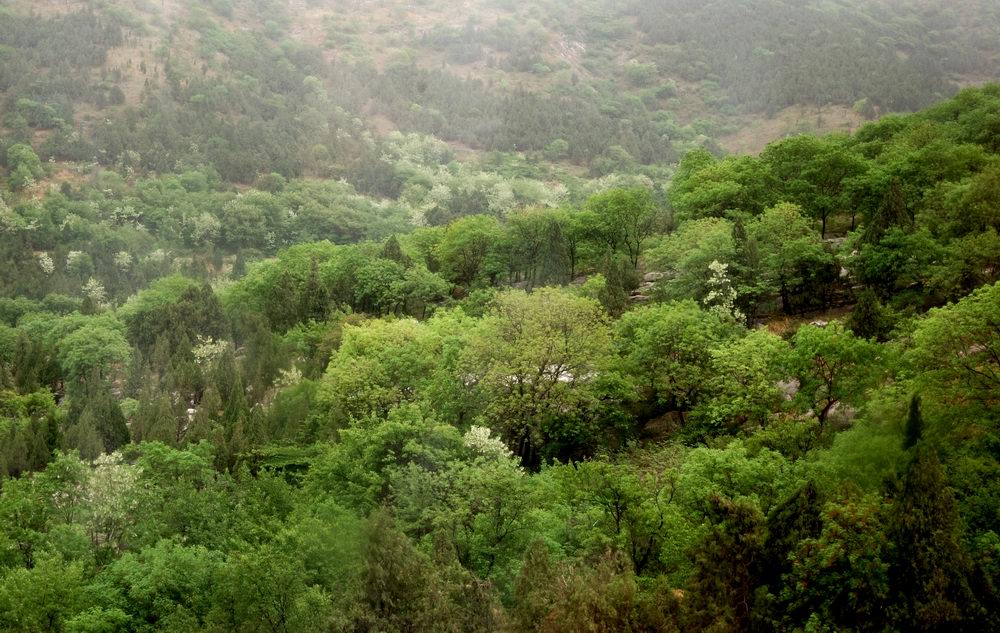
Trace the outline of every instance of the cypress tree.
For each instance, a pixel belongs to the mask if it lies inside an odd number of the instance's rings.
[[[391,235],[388,239],[382,249],[381,257],[398,263],[408,268],[412,263],[411,259],[404,253],[400,244],[395,235]]]
[[[320,322],[325,320],[329,311],[330,297],[328,289],[323,285],[319,277],[317,258],[311,258],[310,269],[301,297],[300,315],[302,319]]]
[[[874,291],[870,289],[866,289],[859,293],[857,302],[848,319],[848,327],[858,338],[884,340],[887,328],[885,311]]]
[[[765,520],[757,506],[747,501],[732,501],[714,492],[710,500],[709,520],[713,523],[706,537],[693,552],[694,567],[693,589],[690,604],[690,628],[697,630],[748,630],[751,624],[751,606],[760,580],[757,564],[763,553],[766,533]]]
[[[920,396],[915,394],[911,397],[908,416],[905,428],[904,441],[903,448],[909,450],[918,444],[922,438],[923,434],[924,425],[921,412],[921,401]]]
[[[982,612],[971,590],[968,577],[971,570],[971,561],[962,544],[958,511],[952,490],[948,485],[945,472],[934,449],[919,443],[903,477],[901,490],[890,510],[887,533],[893,546],[889,575],[891,594],[890,615],[898,630],[956,632],[979,630],[976,623]]]

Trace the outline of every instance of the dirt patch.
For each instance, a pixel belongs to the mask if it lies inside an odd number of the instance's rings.
[[[863,117],[846,106],[832,105],[820,108],[805,106],[792,106],[781,111],[771,118],[751,119],[740,131],[718,138],[719,145],[728,152],[734,154],[758,154],[771,142],[793,135],[805,133],[820,135],[833,132],[851,133],[857,130],[865,121]]]
[[[394,122],[388,117],[382,114],[373,114],[368,116],[370,122],[376,135],[381,138],[384,138],[393,132],[398,130],[398,128]]]
[[[765,319],[764,324],[771,333],[784,337],[793,335],[802,325],[813,323],[821,323],[826,324],[836,321],[842,321],[848,317],[853,310],[853,306],[840,306],[829,310],[809,312],[803,315],[788,316],[784,315],[778,315]]]

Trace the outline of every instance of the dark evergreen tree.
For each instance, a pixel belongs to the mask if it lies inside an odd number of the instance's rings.
[[[735,257],[730,269],[732,282],[737,292],[735,305],[745,316],[747,325],[751,326],[756,318],[759,303],[765,294],[760,287],[759,271],[760,267],[760,256],[756,242],[748,233],[741,217],[734,218],[732,233],[735,250]]]
[[[885,340],[889,327],[887,316],[885,310],[874,291],[866,288],[858,294],[857,303],[848,318],[848,326],[857,337],[882,341]]]
[[[915,394],[911,397],[907,419],[905,427],[904,443],[903,445],[904,449],[910,449],[916,446],[923,437],[924,427],[921,411],[921,401],[920,396]]]
[[[309,273],[300,296],[300,307],[299,311],[301,320],[321,322],[328,317],[330,306],[330,296],[329,291],[321,281],[319,275],[319,263],[315,257],[311,259]]]
[[[411,259],[404,253],[400,244],[396,236],[393,235],[388,238],[383,247],[381,257],[395,262],[405,267],[409,267],[412,263]]]
[[[875,212],[867,220],[862,239],[867,243],[872,244],[878,243],[890,228],[898,226],[908,227],[912,224],[913,218],[908,206],[906,193],[900,180],[894,179],[890,184]]]
[[[887,534],[893,546],[890,569],[890,587],[892,591],[890,614],[898,630],[917,631],[979,631],[978,624],[984,614],[970,587],[969,576],[972,566],[962,542],[958,512],[953,493],[936,452],[926,444],[919,444],[903,476],[901,492],[889,509]]]
[[[766,522],[759,509],[748,501],[733,501],[713,492],[709,502],[708,520],[711,526],[707,535],[693,550],[694,574],[691,599],[688,605],[688,624],[693,630],[746,631],[751,625],[754,595],[760,583],[757,565],[763,553],[766,540]]]
[[[598,298],[610,315],[620,315],[628,308],[630,292],[637,287],[638,280],[636,272],[627,259],[609,254],[604,260],[601,271],[605,278],[605,287],[598,293]]]
[[[103,381],[92,379],[88,383],[87,405],[84,410],[84,415],[91,418],[106,451],[113,452],[130,441],[130,435],[126,420],[119,405],[119,401],[112,393],[110,385]],[[96,387],[91,387],[92,383],[96,383]]]

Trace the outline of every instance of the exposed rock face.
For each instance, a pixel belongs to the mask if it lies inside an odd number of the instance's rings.
[[[833,429],[844,429],[848,428],[852,425],[857,413],[855,408],[837,401],[832,405],[827,414],[827,422]]]
[[[793,378],[781,381],[780,381],[775,385],[782,393],[784,398],[789,401],[793,399],[800,389],[800,383],[798,379]]]
[[[635,301],[647,301],[651,300],[652,291],[655,284],[651,282],[642,282],[639,286],[630,293],[630,300]]]
[[[655,283],[665,277],[665,273],[659,272],[648,272],[643,276],[642,281],[639,286],[630,293],[630,301],[637,302],[645,302],[651,300]]]

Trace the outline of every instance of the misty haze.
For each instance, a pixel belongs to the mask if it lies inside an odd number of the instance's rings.
[[[1000,2],[980,0],[0,0],[0,633],[859,633],[1000,631]]]

